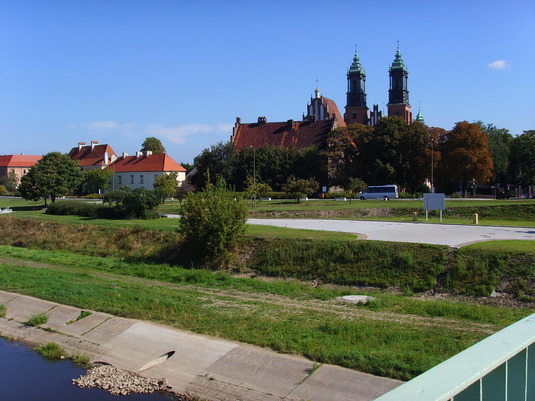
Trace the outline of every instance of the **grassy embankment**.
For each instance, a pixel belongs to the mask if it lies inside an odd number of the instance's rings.
[[[14,224],[10,216],[1,216],[2,242],[10,246],[0,246],[0,254],[4,259],[0,267],[0,288],[89,309],[101,310],[122,316],[153,320],[198,332],[270,347],[278,351],[301,353],[321,363],[333,363],[381,375],[406,379],[414,376],[495,331],[533,312],[530,302],[517,309],[417,296],[407,296],[371,289],[364,291],[353,286],[398,287],[407,293],[433,288],[454,293],[486,291],[497,286],[528,301],[532,295],[535,251],[515,253],[507,245],[497,254],[494,250],[482,253],[476,245],[452,254],[445,247],[324,239],[305,239],[290,241],[273,238],[275,231],[249,241],[236,268],[258,278],[237,278],[227,273],[188,269],[180,250],[180,237],[168,226],[152,231],[138,227],[121,229],[118,222],[103,227],[91,224],[62,224],[32,220],[19,220]],[[376,300],[365,306],[346,305],[335,301],[336,296],[358,292],[374,294]],[[259,275],[272,275],[306,280],[308,284],[293,280],[263,280]],[[343,285],[334,288],[326,283]],[[379,258],[382,264],[373,266]]]

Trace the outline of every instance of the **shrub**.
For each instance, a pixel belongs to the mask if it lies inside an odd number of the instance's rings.
[[[118,190],[108,192],[104,197],[104,202],[113,205],[114,217],[127,219],[134,218],[139,218],[150,219],[157,218],[160,216],[156,211],[157,207],[164,202],[164,197],[162,192],[158,190],[149,190],[145,188],[137,188],[132,190],[126,186]]]
[[[10,194],[6,187],[4,185],[0,185],[0,196],[5,196]]]
[[[196,257],[205,261],[212,259],[215,263],[229,264],[232,253],[245,229],[245,224],[247,216],[247,207],[243,199],[234,198],[234,194],[227,189],[224,184],[220,183],[215,186],[210,186],[201,192],[188,194],[187,202],[183,205],[180,231],[184,234],[186,243]]]

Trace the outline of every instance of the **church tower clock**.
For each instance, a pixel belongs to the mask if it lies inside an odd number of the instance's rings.
[[[347,101],[345,109],[344,118],[346,125],[358,123],[367,125],[369,122],[369,110],[366,104],[366,95],[365,88],[366,74],[360,62],[357,51],[355,51],[353,62],[347,74],[348,87],[347,92]]]
[[[408,71],[403,61],[398,45],[397,51],[393,63],[389,70],[390,82],[388,110],[388,117],[397,116],[402,117],[409,125],[412,121],[412,116],[411,107],[409,103],[409,92],[407,87]]]

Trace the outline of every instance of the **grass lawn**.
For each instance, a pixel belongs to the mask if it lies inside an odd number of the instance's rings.
[[[317,287],[291,280],[265,280],[258,278],[235,278],[226,273],[175,268],[164,265],[129,264],[117,259],[90,257],[62,252],[49,252],[2,246],[0,250],[0,289],[16,292],[86,309],[102,311],[120,316],[149,320],[198,333],[259,345],[281,352],[302,354],[320,363],[331,363],[374,374],[407,380],[428,369],[496,331],[532,313],[532,308],[513,309],[472,303],[397,295],[376,291],[370,292],[377,299],[366,306],[351,305],[335,300],[340,295],[358,293],[354,288],[339,289],[322,286]]]

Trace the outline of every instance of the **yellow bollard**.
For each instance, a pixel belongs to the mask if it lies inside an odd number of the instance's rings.
[[[478,217],[479,217],[477,213],[476,212],[473,216],[473,223],[475,224],[479,224],[478,221]]]
[[[418,212],[413,212],[413,221],[418,221]]]

